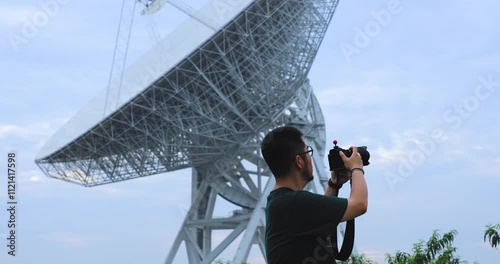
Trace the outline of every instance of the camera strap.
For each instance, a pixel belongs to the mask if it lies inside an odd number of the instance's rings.
[[[338,250],[338,243],[336,243],[335,244],[334,249],[335,259],[343,261],[346,261],[350,256],[352,252],[354,244],[355,230],[355,221],[353,218],[352,220],[348,220],[346,223],[346,227],[343,238],[342,246],[340,252]],[[337,237],[337,232],[335,232],[334,237],[334,242],[338,242]]]

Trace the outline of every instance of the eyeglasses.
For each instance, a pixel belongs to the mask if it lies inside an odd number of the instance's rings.
[[[308,150],[309,151],[299,153],[295,155],[301,155],[306,154],[310,153],[308,154],[312,157],[314,152],[313,148],[311,146],[307,146]]]

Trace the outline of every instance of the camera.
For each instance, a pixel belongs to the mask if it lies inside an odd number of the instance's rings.
[[[342,151],[345,155],[346,157],[350,157],[352,154],[352,150],[347,149],[347,150],[341,148],[337,146],[337,140],[333,140],[334,146],[334,148],[330,150],[328,156],[330,171],[338,171],[347,170],[343,161],[339,153]],[[357,147],[358,152],[361,156],[363,162],[363,166],[366,166],[370,164],[369,161],[370,155],[368,151],[366,146],[361,146]]]

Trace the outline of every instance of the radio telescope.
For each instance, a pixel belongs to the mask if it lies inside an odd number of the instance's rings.
[[[339,0],[214,0],[199,10],[191,9],[180,1],[138,0],[147,7],[141,14],[155,13],[165,4],[171,4],[189,15],[190,19],[158,43],[134,64],[125,69],[126,52],[136,1],[125,0],[110,78],[109,86],[52,136],[38,154],[35,162],[47,176],[89,187],[149,176],[192,167],[192,203],[164,263],[172,263],[183,242],[190,263],[212,263],[238,236],[243,235],[233,259],[234,264],[246,260],[253,245],[257,244],[264,255],[265,205],[267,196],[274,184],[274,180],[259,152],[259,145],[265,133],[278,126],[286,124],[296,126],[305,133],[306,143],[314,147],[318,155],[313,156],[315,180],[307,187],[313,192],[323,192],[328,178],[323,161],[325,151],[325,126],[322,113],[307,76]],[[213,213],[218,195],[240,208],[227,218],[215,218]],[[212,247],[212,235],[214,230],[231,230],[230,234],[216,247]]]

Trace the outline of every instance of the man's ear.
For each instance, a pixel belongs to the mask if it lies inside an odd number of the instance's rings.
[[[302,170],[305,166],[305,160],[301,158],[300,154],[295,156],[294,165],[300,170]]]

